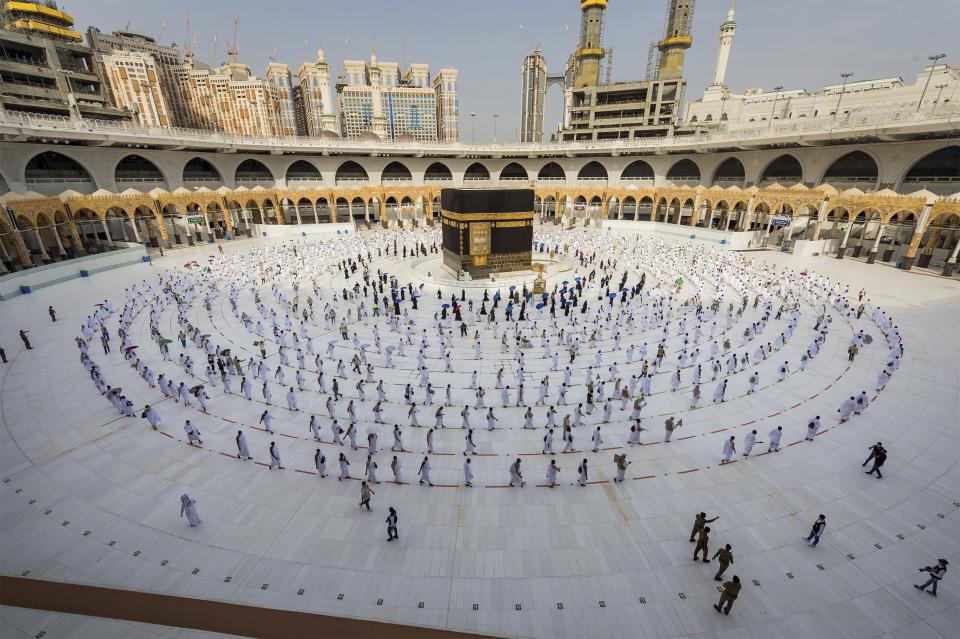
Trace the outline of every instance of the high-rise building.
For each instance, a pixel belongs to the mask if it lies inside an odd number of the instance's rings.
[[[128,120],[132,117],[129,111],[115,108],[103,83],[93,51],[82,43],[83,36],[73,29],[74,19],[51,1],[42,3],[26,2],[3,2],[0,6],[0,84],[0,106],[9,111],[20,111],[97,119]]]
[[[337,132],[339,128],[332,101],[330,88],[329,65],[326,63],[323,50],[318,49],[316,62],[305,62],[298,71],[298,84],[294,90],[295,105],[298,131],[303,135],[318,137],[327,132]]]
[[[660,59],[658,73],[658,79],[665,80],[677,80],[682,78],[685,58],[685,51],[692,46],[692,38],[690,34],[692,24],[694,4],[695,0],[670,0],[670,6],[668,12],[664,38],[658,42],[657,47],[660,53]]]
[[[269,83],[252,75],[248,66],[233,61],[213,70],[192,60],[175,69],[178,85],[188,112],[191,116],[194,128],[252,136],[268,136],[278,134],[280,129]]]
[[[109,87],[111,97],[115,106],[132,112],[136,121],[145,126],[171,127],[167,105],[162,92],[156,65],[152,56],[146,53],[118,51],[100,56],[103,73]]]
[[[458,80],[458,71],[453,68],[440,68],[434,79],[434,91],[436,95],[436,106],[437,136],[440,141],[454,142],[458,140],[459,115],[459,105],[457,84]]]
[[[270,88],[270,96],[273,103],[277,125],[277,135],[294,136],[299,134],[294,99],[292,77],[288,64],[272,61],[267,65],[265,79]]]
[[[580,0],[581,17],[580,32],[575,58],[574,89],[595,86],[599,84],[600,76],[600,62],[605,54],[602,44],[602,38],[604,14],[607,4],[607,0]]]
[[[642,80],[601,84],[599,78],[599,64],[605,52],[601,45],[603,13],[607,6],[607,0],[581,0],[581,37],[572,61],[573,70],[572,79],[566,82],[565,121],[559,136],[564,140],[608,140],[667,135],[671,132],[678,117],[685,83],[682,77],[684,53],[692,41],[689,32],[692,16],[693,0],[670,0],[664,38],[659,43],[661,57],[657,77]]]
[[[104,34],[96,27],[89,27],[86,32],[88,44],[98,56],[120,51],[145,53],[153,59],[159,79],[161,91],[165,101],[172,126],[191,127],[194,119],[187,111],[177,82],[175,69],[184,63],[184,56],[176,45],[164,46],[151,36],[131,31],[115,31],[109,34]]]
[[[547,63],[539,46],[529,55],[525,57],[522,67],[521,106],[521,126],[520,141],[529,143],[542,142],[544,133],[545,98],[547,87]]]
[[[437,140],[441,135],[438,128],[438,95],[435,85],[431,86],[428,64],[413,64],[401,78],[398,64],[391,62],[379,62],[373,54],[369,65],[361,61],[346,60],[344,73],[337,87],[342,135],[346,138],[357,138],[371,133],[382,139]],[[449,68],[443,76],[452,81],[454,113],[456,109],[456,71]],[[447,115],[447,127],[456,115]]]

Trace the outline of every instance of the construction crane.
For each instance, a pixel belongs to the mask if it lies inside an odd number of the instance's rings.
[[[535,52],[536,51],[541,49],[541,45],[539,42],[535,42],[528,31],[525,26],[521,24],[520,29],[526,39]]]
[[[159,32],[157,37],[157,41],[160,42],[164,34],[166,33],[167,29],[167,22],[163,21],[161,24]]]
[[[233,62],[237,62],[239,53],[238,48],[238,28],[239,16],[238,12],[234,12],[233,23],[232,36],[227,45],[227,54]]]
[[[218,36],[215,34],[213,37],[213,47],[212,64],[215,65],[217,64],[218,46]]]
[[[605,84],[611,84],[612,80],[613,60],[614,50],[611,46],[611,48],[606,49],[606,59],[605,80]]]
[[[657,48],[658,42],[655,40],[650,42],[648,49],[648,54],[645,79],[652,80],[656,79],[656,71],[658,67],[657,52]]]
[[[191,37],[189,14],[185,15],[185,27],[184,54],[188,61],[193,59],[194,54],[193,43]]]

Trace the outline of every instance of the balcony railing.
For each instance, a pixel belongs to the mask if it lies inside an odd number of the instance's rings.
[[[736,124],[723,122],[717,128],[691,135],[634,138],[603,141],[591,140],[533,143],[518,143],[471,144],[437,141],[414,142],[351,140],[334,140],[323,138],[263,136],[247,136],[190,129],[140,126],[130,122],[71,118],[66,116],[0,111],[0,128],[18,127],[20,134],[43,136],[58,132],[69,133],[139,136],[175,145],[186,143],[214,145],[220,147],[234,145],[296,148],[305,152],[335,151],[339,153],[412,152],[465,157],[486,155],[578,152],[583,153],[633,150],[654,152],[658,150],[720,145],[732,143],[781,144],[783,138],[823,134],[834,138],[846,135],[880,135],[882,130],[907,126],[956,130],[960,119],[960,103],[925,105],[918,113],[916,106],[900,105],[896,108],[882,108],[852,112],[841,118],[823,117]]]

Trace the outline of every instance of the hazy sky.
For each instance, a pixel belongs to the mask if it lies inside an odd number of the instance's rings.
[[[61,7],[74,16],[80,29],[95,25],[105,32],[127,27],[156,35],[166,21],[165,43],[185,41],[184,17],[189,12],[192,32],[198,38],[200,59],[212,62],[215,34],[219,39],[217,61],[224,60],[234,10],[239,11],[239,57],[261,75],[275,45],[279,61],[289,63],[294,73],[305,58],[314,58],[317,42],[322,42],[332,68],[339,71],[343,57],[368,58],[375,37],[379,59],[403,62],[404,41],[407,62],[426,62],[433,70],[452,65],[460,72],[461,139],[470,140],[470,111],[476,112],[476,139],[493,138],[493,113],[498,113],[498,139],[515,139],[519,122],[521,60],[532,48],[520,30],[521,23],[542,47],[551,73],[558,73],[575,45],[579,22],[579,0],[355,0],[349,2],[326,0],[233,0],[170,0],[133,3],[129,0],[60,0]],[[736,0],[737,29],[726,81],[738,93],[750,87],[816,88],[839,81],[840,72],[855,72],[853,80],[900,76],[910,83],[931,53],[947,53],[946,62],[960,67],[960,0],[910,0],[899,2],[868,0]],[[642,79],[646,67],[648,44],[662,36],[667,0],[610,0],[605,17],[604,46],[614,48],[614,81]],[[719,27],[727,12],[728,0],[698,0],[694,19],[693,46],[686,55],[687,100],[696,99],[712,79]],[[561,91],[553,87],[548,95],[547,128],[551,129],[561,116]]]

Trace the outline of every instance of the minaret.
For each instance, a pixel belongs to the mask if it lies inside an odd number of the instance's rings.
[[[666,32],[663,39],[657,45],[661,55],[658,73],[658,80],[673,80],[682,78],[685,55],[685,51],[692,45],[692,38],[690,32],[694,0],[671,0],[667,19]]]
[[[371,96],[372,100],[372,110],[371,131],[383,140],[386,137],[388,132],[388,121],[383,112],[382,93],[382,72],[377,63],[377,59],[375,50],[371,55],[368,71],[369,81],[372,88]]]
[[[734,20],[734,0],[730,0],[730,4],[726,20],[720,27],[720,43],[718,51],[714,76],[713,87],[725,87],[725,76],[731,48],[736,29],[736,24]]]
[[[580,0],[581,17],[580,36],[575,54],[576,65],[573,85],[575,89],[599,85],[600,62],[605,53],[601,45],[604,13],[608,0]]]
[[[318,48],[317,53],[316,66],[318,71],[322,113],[321,118],[321,129],[336,132],[338,129],[336,116],[334,113],[329,78],[329,67],[325,60],[324,52],[322,48]]]

